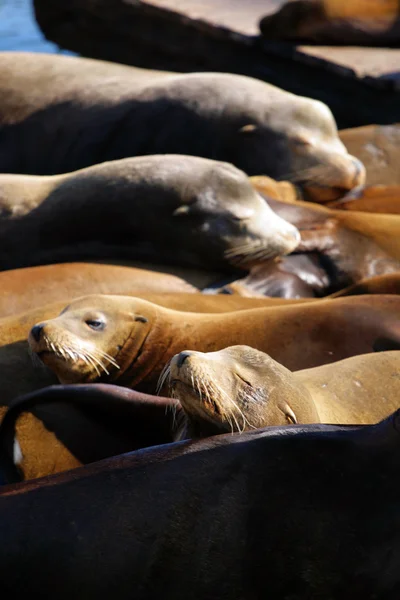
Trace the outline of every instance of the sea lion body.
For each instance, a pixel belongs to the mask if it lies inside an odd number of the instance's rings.
[[[57,379],[53,373],[39,364],[34,363],[30,354],[27,340],[30,329],[38,322],[57,317],[65,307],[65,301],[61,301],[43,306],[12,316],[0,319],[0,370],[1,376],[0,421],[5,412],[6,406],[13,398],[58,383]],[[192,311],[208,313],[222,313],[226,311],[234,311],[271,306],[288,305],[293,302],[279,299],[243,298],[239,296],[217,296],[197,294],[150,294],[142,294],[144,299],[166,307],[183,311]],[[184,348],[188,344],[186,337]]]
[[[342,192],[364,183],[365,173],[362,164],[348,154],[338,137],[336,125],[329,109],[323,103],[291,94],[259,80],[227,73],[200,73],[178,74],[145,71],[82,58],[18,53],[10,53],[0,55],[2,103],[0,113],[0,138],[2,150],[0,157],[0,171],[9,173],[52,174],[72,171],[103,161],[147,154],[190,154],[231,162],[250,175],[266,174],[276,179],[289,175],[291,180],[309,185],[314,172],[317,185]],[[57,151],[38,153],[36,142],[39,136],[45,148],[57,147]]]
[[[159,272],[122,266],[91,263],[61,263],[0,272],[0,318],[19,313],[60,301],[67,302],[86,293],[134,294],[139,292],[170,293],[194,293],[198,290],[179,277]]]
[[[354,600],[354,591],[364,600],[397,600],[399,586],[400,536],[397,528],[400,460],[399,413],[375,426],[344,427],[321,425],[281,427],[160,446],[109,459],[70,472],[12,486],[4,486],[0,496],[1,532],[0,560],[5,574],[3,586],[5,597],[17,600],[38,596],[68,600],[72,597],[101,600],[109,600],[111,591],[120,600],[188,600],[242,600],[252,594],[254,598],[314,598]]]
[[[34,198],[24,205],[21,177],[17,175],[0,175],[0,191],[3,177],[6,181],[2,206],[4,215],[0,222],[1,268],[6,269],[50,262],[114,257],[163,262],[190,266],[233,270],[233,264],[242,265],[292,251],[299,242],[299,235],[296,229],[275,214],[253,188],[245,174],[229,164],[192,156],[163,155],[131,158],[93,166],[71,174],[42,178],[25,176],[37,190]]]
[[[278,293],[284,297],[309,296],[325,296],[338,292],[344,288],[366,279],[400,272],[400,247],[399,243],[400,219],[397,214],[374,214],[373,218],[367,213],[356,211],[343,211],[300,200],[293,200],[268,198],[268,202],[272,209],[283,218],[294,225],[300,231],[301,241],[294,252],[280,260],[253,267],[245,277],[237,280],[233,286],[229,285],[228,290],[243,294],[265,294]],[[262,185],[253,178],[253,184],[259,193],[263,195]],[[232,284],[232,278],[224,284]]]
[[[88,383],[99,379],[153,393],[161,370],[174,354],[189,347],[194,350],[205,351],[218,350],[234,344],[246,344],[268,353],[276,360],[291,369],[296,370],[332,362],[346,357],[371,351],[374,340],[385,332],[389,332],[397,322],[400,308],[400,298],[392,295],[341,298],[323,301],[216,314],[185,313],[164,308],[139,299],[120,296],[90,296],[74,301],[57,318],[35,324],[29,335],[30,348],[55,372],[61,383]],[[97,367],[90,363],[95,359],[99,360]]]
[[[173,424],[181,409],[177,402],[170,399],[146,395],[123,387],[104,384],[93,384],[89,386],[51,386],[15,399],[11,404],[0,426],[0,452],[3,456],[1,461],[9,482],[31,479],[67,470],[106,458],[145,447],[172,442]]]
[[[370,46],[398,46],[400,38],[399,7],[398,0],[350,0],[346,3],[341,0],[288,0],[275,14],[265,16],[260,22],[261,32],[268,38],[301,42],[309,44],[337,44],[343,46],[359,45]]]
[[[186,350],[174,356],[164,376],[169,376],[169,394],[183,405],[185,416],[181,421],[177,434],[177,439],[235,432],[274,425],[318,423],[343,424],[373,424],[388,416],[400,406],[400,352],[386,352],[356,356],[337,362],[308,369],[292,372],[264,353],[247,346],[232,346],[216,352],[203,353]]]

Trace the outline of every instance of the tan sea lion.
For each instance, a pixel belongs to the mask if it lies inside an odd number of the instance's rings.
[[[0,220],[0,267],[6,269],[43,263],[107,257],[125,258],[214,269],[234,270],[232,265],[250,265],[271,257],[291,252],[300,239],[297,230],[276,215],[254,189],[245,174],[230,164],[192,156],[164,155],[137,157],[96,165],[71,174],[49,177],[10,175],[0,176],[1,206],[4,218]]]
[[[193,350],[206,351],[218,350],[233,344],[247,344],[269,353],[273,358],[293,370],[329,363],[346,357],[371,351],[374,340],[396,324],[400,314],[400,297],[392,296],[360,296],[301,303],[283,307],[279,306],[216,314],[207,314],[173,311],[139,299],[121,296],[89,296],[72,302],[58,317],[37,324],[30,330],[29,341],[31,349],[54,372],[61,383],[87,383],[97,381],[105,381],[151,393],[155,391],[158,378],[164,366],[174,354],[190,346]]]
[[[293,372],[284,367],[268,355],[253,348],[239,345],[208,353],[185,350],[174,356],[163,375],[168,381],[170,395],[182,404],[185,416],[180,423],[176,439],[182,439],[255,429],[273,425],[318,423],[343,424],[366,424],[375,423],[391,414],[400,406],[400,352],[386,352],[356,356],[331,364]]]
[[[65,307],[65,301],[60,301],[49,305],[41,306],[26,312],[0,319],[0,376],[1,386],[0,409],[0,421],[4,414],[9,401],[16,397],[57,383],[57,379],[49,369],[39,368],[32,360],[27,340],[30,329],[37,323],[49,319],[55,318]],[[287,306],[294,302],[280,299],[252,298],[243,298],[239,296],[188,294],[142,294],[144,299],[174,309],[185,311],[192,310],[197,312],[216,313],[231,311],[246,310],[253,308],[283,305]]]
[[[2,538],[0,561],[4,573],[2,587],[5,598],[15,600],[39,597],[67,600],[84,597],[88,600],[110,600],[110,589],[117,600],[227,600],[243,600],[248,598],[354,600],[354,590],[362,600],[396,600],[399,586],[400,534],[397,525],[399,511],[400,417],[398,412],[378,425],[353,427],[322,425],[279,427],[162,446],[108,459],[65,473],[0,489],[0,514]]]
[[[400,9],[398,0],[288,0],[277,12],[260,19],[260,29],[263,35],[270,39],[288,40],[306,43],[337,44],[344,46],[352,45],[381,46],[400,45]]]
[[[147,154],[191,154],[230,162],[250,175],[267,175],[275,179],[287,179],[300,185],[325,188],[332,200],[365,181],[365,172],[361,162],[349,155],[339,139],[335,122],[331,112],[322,102],[294,95],[259,80],[229,73],[191,73],[185,74],[147,71],[88,59],[63,56],[3,52],[0,56],[0,142],[0,171],[8,173],[22,172],[41,175],[69,172],[103,161]],[[58,149],[39,152],[37,143],[40,138],[41,148]]]

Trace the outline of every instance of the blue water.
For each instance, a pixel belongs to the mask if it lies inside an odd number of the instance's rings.
[[[44,37],[35,20],[32,5],[32,0],[0,0],[0,51],[11,50],[15,50],[35,52],[44,52],[49,53],[60,52],[58,46],[47,41]]]

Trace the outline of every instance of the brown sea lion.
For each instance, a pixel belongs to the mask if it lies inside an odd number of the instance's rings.
[[[61,263],[0,272],[0,318],[25,311],[58,301],[68,302],[74,298],[90,293],[133,294],[139,292],[172,293],[186,292],[186,294],[199,291],[179,277],[159,272],[122,266],[91,263]]]
[[[0,421],[4,414],[9,401],[18,396],[57,383],[57,379],[50,370],[38,367],[32,361],[27,340],[30,329],[38,322],[57,317],[65,307],[65,300],[45,306],[41,306],[26,312],[0,319],[0,374],[1,386],[0,409]],[[284,306],[300,303],[304,300],[288,300],[277,298],[243,298],[239,296],[190,294],[147,294],[143,293],[140,297],[148,301],[170,308],[182,311],[194,311],[200,313],[220,313],[230,311],[246,311],[253,308]]]
[[[161,370],[174,354],[188,347],[201,351],[218,350],[234,344],[246,344],[269,353],[274,359],[293,370],[311,367],[336,361],[346,357],[371,351],[374,340],[392,327],[398,320],[400,312],[400,297],[392,296],[359,296],[284,306],[280,306],[217,314],[185,313],[164,308],[139,299],[121,296],[90,296],[74,301],[56,318],[36,324],[29,333],[30,348],[54,372],[61,383],[88,383],[101,380],[153,393]]]
[[[1,93],[0,130],[0,172],[44,175],[69,172],[100,162],[131,156],[150,154],[189,154],[230,162],[250,175],[267,175],[275,179],[287,179],[300,185],[326,188],[332,200],[365,181],[365,172],[361,162],[349,155],[339,139],[334,119],[328,107],[321,102],[289,93],[257,79],[226,73],[192,73],[184,74],[143,71],[132,67],[120,67],[110,63],[65,56],[4,52],[0,56],[0,89]],[[38,152],[37,139],[48,152]]]
[[[359,282],[341,290],[329,296],[331,298],[335,298],[339,297],[369,294],[395,294],[400,295],[400,273],[394,273],[392,274],[384,275],[362,280]]]
[[[350,45],[383,46],[400,46],[400,9],[399,0],[288,0],[277,12],[260,19],[260,29],[263,35],[270,39],[288,40],[307,43]]]
[[[326,204],[331,208],[341,210],[349,210],[365,212],[392,214],[400,214],[400,185],[376,185],[372,186],[362,187],[347,194],[341,199]]]
[[[265,259],[292,251],[300,240],[297,230],[276,215],[252,187],[245,173],[229,164],[192,156],[164,155],[138,157],[105,163],[62,176],[42,177],[11,175],[0,176],[0,189],[3,196],[0,202],[4,215],[0,222],[1,268],[6,269],[43,263],[107,257],[126,258],[232,271],[232,265],[250,265]],[[31,195],[24,198],[25,186]]]
[[[160,446],[109,459],[62,474],[2,488],[0,495],[1,544],[0,562],[4,571],[2,587],[5,598],[47,597],[62,600],[74,598],[109,600],[111,592],[119,600],[187,600],[242,600],[246,598],[314,598],[354,600],[355,595],[366,600],[397,600],[400,583],[400,535],[397,527],[400,459],[400,416],[398,412],[378,425],[353,427],[322,425],[281,427]]]
[[[182,439],[236,432],[268,426],[300,423],[361,424],[375,423],[394,412],[400,405],[400,352],[388,352],[356,356],[331,364],[293,372],[284,367],[265,353],[247,346],[232,346],[219,351],[205,353],[189,350],[185,350],[174,356],[164,372],[162,380],[167,378],[170,396],[180,401],[184,410],[184,417],[180,423],[176,439]]]
[[[277,287],[281,296],[296,295],[309,295],[311,291],[315,296],[325,296],[362,280],[381,275],[400,272],[400,215],[377,214],[373,216],[363,212],[334,210],[326,207],[301,201],[291,202],[269,199],[270,206],[283,218],[296,226],[301,235],[301,241],[295,252],[283,260],[257,266],[245,278],[236,281],[236,291],[243,291],[270,294]]]
[[[400,185],[400,175],[398,167],[400,156],[399,150],[400,144],[400,124],[394,124],[392,125],[371,125],[343,130],[339,132],[340,138],[350,153],[360,159],[366,167],[366,185],[377,185],[381,184],[390,185]]]
[[[8,482],[30,479],[63,471],[108,457],[146,447],[171,442],[174,422],[181,409],[179,403],[170,399],[146,395],[123,387],[104,384],[94,384],[87,386],[52,386],[15,399],[11,404],[0,426],[0,450],[3,454],[3,467],[7,469]]]

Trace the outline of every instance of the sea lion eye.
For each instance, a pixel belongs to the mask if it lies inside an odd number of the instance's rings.
[[[87,319],[85,322],[90,328],[94,330],[99,331],[103,330],[105,327],[105,322],[97,319]]]

